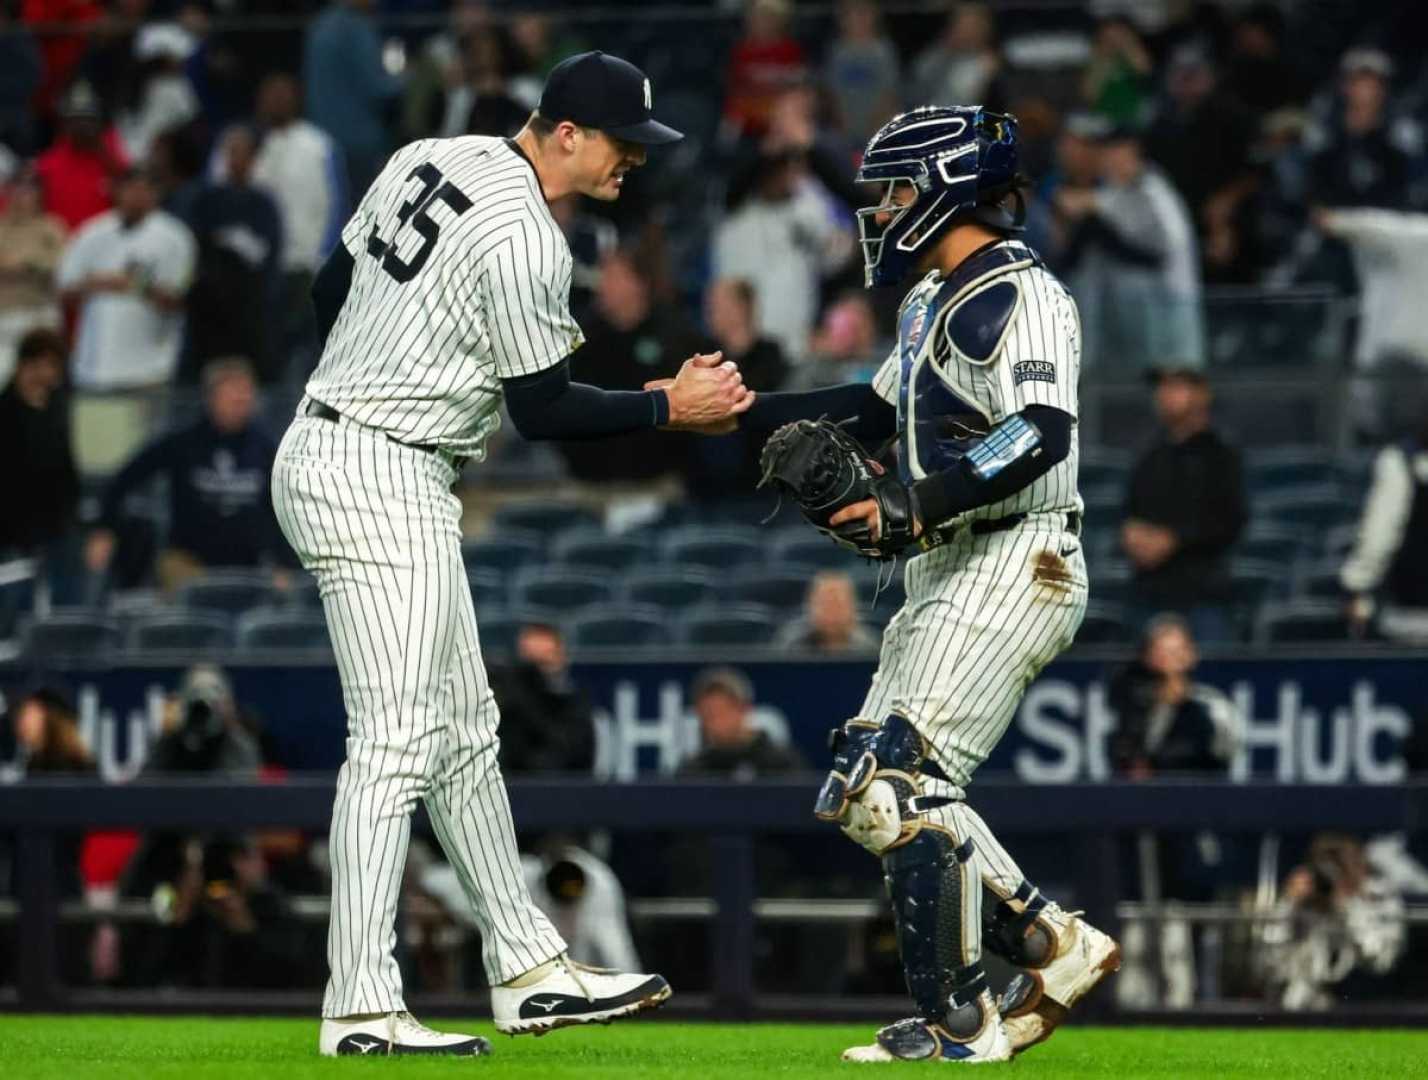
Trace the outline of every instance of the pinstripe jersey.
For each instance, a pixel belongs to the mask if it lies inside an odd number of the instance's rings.
[[[908,293],[899,312],[899,343],[874,376],[874,391],[899,409],[900,465],[909,482],[954,464],[969,441],[1030,404],[1052,406],[1076,417],[1081,344],[1079,317],[1069,293],[1024,244],[1009,240],[974,254],[945,278],[938,270],[928,274]],[[1074,424],[1068,456],[1031,484],[1002,501],[975,508],[951,520],[955,522],[1000,518],[1019,513],[1083,509],[1077,489],[1078,439]],[[983,309],[996,316],[973,336],[953,330],[953,318],[976,321]]]
[[[480,457],[485,439],[499,426],[500,379],[535,373],[559,362],[584,341],[568,305],[573,263],[566,240],[550,212],[532,166],[510,141],[491,136],[417,140],[394,154],[367,192],[342,232],[342,242],[354,260],[351,285],[307,388],[308,395],[358,422],[408,444],[437,445],[463,455]]]

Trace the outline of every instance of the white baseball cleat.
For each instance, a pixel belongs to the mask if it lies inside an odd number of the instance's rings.
[[[983,1024],[971,1039],[957,1039],[943,1025],[932,1023],[922,1017],[911,1017],[878,1030],[874,1044],[849,1048],[842,1053],[842,1061],[857,1063],[885,1063],[899,1061],[929,1061],[965,1064],[977,1064],[1009,1061],[1013,1055],[1013,1050],[990,995],[984,991],[982,1005]]]
[[[998,1003],[1014,1054],[1018,1053],[1048,1038],[1066,1017],[1069,1010],[1106,977],[1119,969],[1121,961],[1120,949],[1116,941],[1080,918],[1078,913],[1068,913],[1049,905],[1040,915],[1055,928],[1057,946],[1054,958],[1042,968],[1020,972],[1009,984]]]
[[[446,1055],[451,1056],[483,1056],[492,1053],[489,1041],[480,1037],[462,1034],[437,1032],[421,1024],[408,1012],[395,1012],[361,1020],[323,1019],[320,1030],[319,1051],[324,1056]]]
[[[520,980],[521,986],[497,986],[492,989],[492,1009],[497,1030],[510,1035],[529,1033],[540,1035],[560,1027],[593,1023],[604,1024],[660,1005],[670,998],[672,991],[665,979],[658,975],[627,973],[585,966],[562,955],[551,960]]]

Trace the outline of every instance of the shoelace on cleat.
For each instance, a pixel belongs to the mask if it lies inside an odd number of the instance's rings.
[[[403,1032],[419,1036],[439,1038],[441,1034],[419,1022],[410,1012],[405,1011],[392,1014],[389,1021],[390,1044],[399,1042],[397,1036],[399,1027]]]

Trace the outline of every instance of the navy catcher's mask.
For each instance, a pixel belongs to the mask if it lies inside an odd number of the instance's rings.
[[[858,220],[867,286],[895,284],[914,266],[919,254],[927,250],[959,219],[971,218],[1002,232],[1021,232],[1026,212],[1020,195],[1015,117],[974,106],[925,106],[897,115],[870,138],[856,181],[886,184],[882,200],[877,206],[859,209]],[[892,200],[898,182],[913,185],[914,199],[901,207]],[[1009,193],[1016,197],[1015,213],[999,205]],[[885,226],[877,223],[880,214],[892,215]]]

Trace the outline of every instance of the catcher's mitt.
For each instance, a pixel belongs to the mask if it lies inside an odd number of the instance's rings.
[[[774,484],[797,503],[808,521],[839,544],[869,558],[888,560],[913,542],[914,514],[911,494],[907,487],[868,457],[856,439],[830,420],[799,420],[780,427],[768,439],[760,458],[762,477],[759,487]],[[880,526],[877,540],[863,519],[830,527],[829,520],[839,509],[869,498],[878,502]]]

